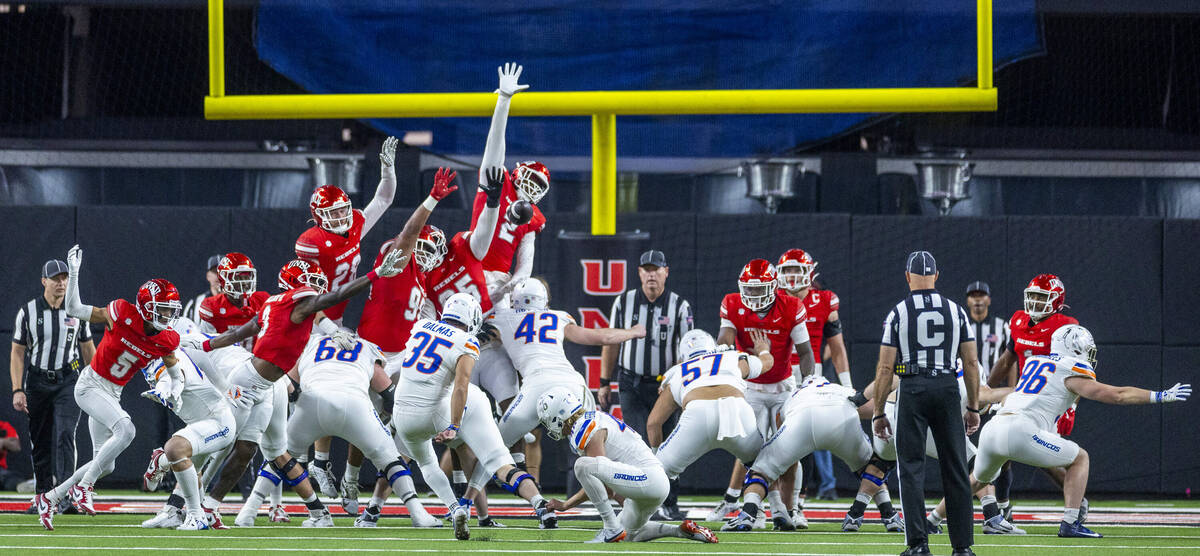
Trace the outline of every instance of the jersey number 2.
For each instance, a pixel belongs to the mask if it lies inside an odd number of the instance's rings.
[[[557,329],[559,324],[558,317],[553,313],[542,313],[538,320],[541,321],[549,321],[549,323],[542,325],[535,330],[534,320],[535,313],[528,313],[518,326],[514,334],[514,339],[524,339],[526,344],[532,343],[536,340],[538,343],[549,344],[555,344],[558,342],[553,338],[546,335]]]

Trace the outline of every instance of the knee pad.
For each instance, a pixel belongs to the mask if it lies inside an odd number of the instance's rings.
[[[400,460],[396,460],[386,466],[385,473],[387,482],[390,484],[403,476],[411,476],[411,470]]]
[[[890,476],[896,465],[896,461],[889,461],[881,458],[877,455],[873,454],[868,462],[868,466],[874,466],[882,471],[885,479]]]
[[[747,471],[746,477],[743,484],[743,490],[744,490],[753,484],[757,484],[761,485],[764,491],[769,490],[769,482],[765,475],[751,469]]]
[[[264,461],[260,467],[258,475],[269,480],[273,485],[279,485],[282,480],[281,476],[274,473],[269,469],[275,467],[273,462],[269,461]]]
[[[515,495],[518,492],[521,482],[527,480],[532,482],[536,488],[536,484],[531,475],[518,469],[514,466],[506,475],[505,479],[501,482],[501,486],[507,491]]]
[[[289,486],[294,487],[308,479],[308,474],[307,470],[303,470],[301,474],[295,479],[288,478],[288,472],[298,465],[298,461],[294,458],[289,457],[288,462],[281,467],[275,464],[274,460],[270,460],[271,467],[274,468],[280,480],[284,482]]]

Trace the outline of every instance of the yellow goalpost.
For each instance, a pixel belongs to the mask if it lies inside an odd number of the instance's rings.
[[[977,0],[977,87],[837,89],[524,92],[513,97],[510,114],[514,116],[591,116],[593,165],[591,232],[596,235],[612,235],[616,230],[616,115],[762,114],[996,111],[997,91],[993,86],[992,0]],[[493,93],[404,93],[272,95],[225,95],[223,0],[208,0],[209,93],[203,101],[206,119],[340,119],[426,117],[490,117],[496,99]]]

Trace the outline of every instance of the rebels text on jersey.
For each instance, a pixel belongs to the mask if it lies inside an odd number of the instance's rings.
[[[1011,337],[1010,344],[1018,359],[1018,369],[1023,369],[1028,358],[1032,356],[1045,355],[1050,354],[1051,339],[1054,332],[1062,326],[1079,323],[1076,319],[1061,313],[1055,313],[1044,319],[1035,323],[1024,310],[1018,310],[1012,317],[1010,321]]]
[[[238,327],[255,318],[264,305],[269,295],[266,291],[255,291],[244,298],[240,306],[230,302],[226,294],[220,294],[206,298],[201,304],[199,311],[200,318],[213,327],[218,334],[223,333],[232,328]]]
[[[268,298],[258,318],[260,329],[253,346],[253,355],[271,363],[286,372],[294,367],[309,340],[316,315],[309,315],[300,324],[292,323],[291,315],[296,304],[302,299],[318,295],[311,287],[304,286],[286,291]]]
[[[365,218],[360,210],[354,208],[351,227],[344,236],[330,232],[318,226],[314,226],[303,232],[295,242],[295,252],[298,258],[314,262],[318,265],[328,278],[330,290],[336,289],[354,279],[361,259],[360,247]],[[331,319],[340,319],[344,313],[348,300],[322,311]]]
[[[753,342],[748,334],[753,330],[760,330],[766,333],[770,342],[770,352],[774,359],[773,367],[750,381],[762,384],[774,384],[789,378],[792,374],[789,360],[794,351],[794,344],[809,341],[806,319],[806,311],[800,299],[786,295],[777,295],[776,299],[765,315],[761,317],[755,312],[745,307],[738,293],[731,293],[726,295],[721,304],[720,315],[722,328],[731,327],[736,330],[735,347],[740,351],[749,352],[753,350]]]
[[[821,361],[824,336],[824,328],[832,312],[837,311],[840,306],[840,300],[834,292],[827,290],[820,290],[813,288],[808,293],[803,300],[807,314],[806,323],[814,356],[814,361],[818,363]],[[799,365],[799,356],[793,351],[788,364],[794,368]]]
[[[479,301],[482,311],[485,315],[491,312],[493,306],[489,296],[481,262],[475,258],[471,250],[468,233],[459,231],[447,244],[447,252],[441,264],[426,274],[424,283],[425,289],[433,302],[438,315],[442,312],[443,302],[455,293],[465,293],[473,296]]]
[[[517,246],[527,233],[539,233],[545,228],[546,218],[537,206],[531,204],[534,213],[529,222],[518,227],[508,222],[503,218],[508,208],[518,197],[510,175],[506,175],[499,206],[499,221],[496,226],[492,243],[482,262],[484,271],[496,271],[509,272]],[[475,197],[471,225],[471,229],[475,229],[476,223],[486,203],[486,194],[480,189]]]
[[[134,372],[144,368],[152,361],[171,353],[178,348],[180,341],[178,333],[171,329],[163,330],[151,335],[145,334],[145,323],[135,307],[124,299],[115,299],[107,307],[108,313],[113,322],[112,327],[102,338],[90,365],[98,375],[119,386],[124,386],[134,377]]]
[[[411,257],[403,270],[395,276],[388,278],[380,278],[371,284],[357,331],[359,336],[377,345],[385,352],[398,352],[404,349],[414,324],[419,320],[421,307],[427,297],[422,283],[424,278],[415,261],[415,257]],[[383,257],[393,244],[391,240],[382,246],[375,262],[375,266],[382,264]]]

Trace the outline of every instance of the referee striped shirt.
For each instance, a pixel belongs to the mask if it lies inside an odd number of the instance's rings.
[[[678,343],[682,335],[693,328],[693,313],[688,302],[674,292],[666,291],[651,303],[640,288],[621,293],[614,301],[610,316],[610,326],[617,328],[627,328],[640,324],[645,325],[646,337],[626,341],[620,345],[617,363],[618,367],[639,376],[653,377],[661,375],[676,363]]]
[[[977,322],[973,320],[969,321],[976,339],[977,354],[981,372],[986,373],[993,367],[1000,356],[1005,350],[1011,335],[1009,325],[1003,318],[988,314],[982,321]]]
[[[59,370],[67,367],[80,356],[78,344],[92,340],[92,333],[88,324],[68,315],[65,310],[65,304],[57,308],[52,308],[42,295],[28,302],[18,310],[14,327],[13,343],[26,346],[31,367],[43,370]]]
[[[967,313],[961,306],[932,289],[912,291],[909,296],[895,305],[885,319],[882,341],[883,345],[899,348],[897,363],[926,369],[953,372],[957,367],[959,343],[975,339],[974,331],[970,325]]]

